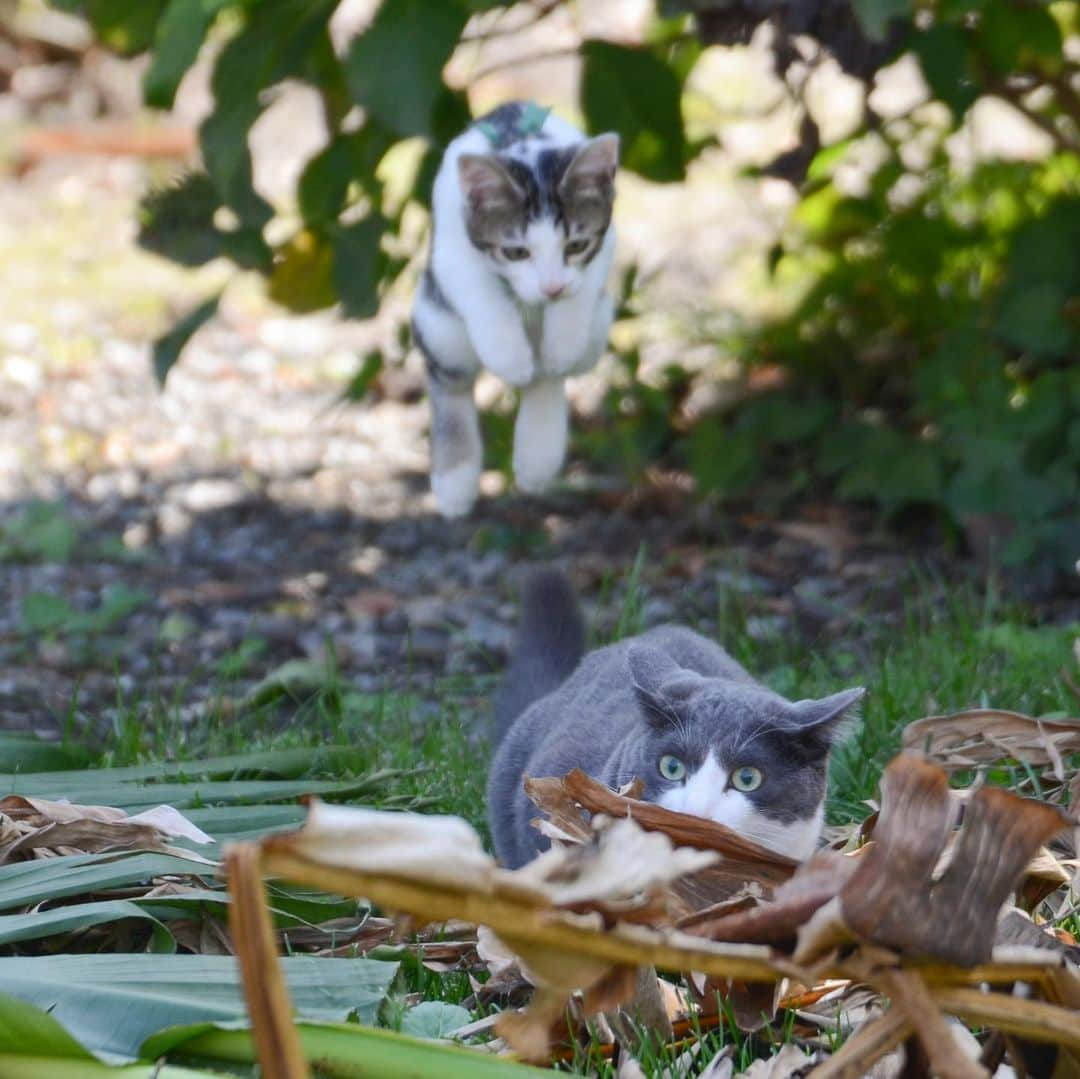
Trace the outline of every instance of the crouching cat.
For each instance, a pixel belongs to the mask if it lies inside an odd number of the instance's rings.
[[[588,139],[567,123],[532,104],[511,103],[476,122],[449,144],[434,183],[432,248],[411,317],[414,339],[426,362],[431,409],[432,487],[439,511],[448,517],[468,513],[477,497],[483,452],[472,387],[481,367],[522,391],[514,432],[513,469],[518,486],[527,491],[543,490],[560,471],[566,452],[569,419],[563,380],[593,367],[606,345],[614,304],[606,289],[615,241],[611,218],[619,138],[611,133]]]
[[[645,783],[643,799],[673,810],[710,818],[779,853],[802,861],[814,853],[822,832],[829,752],[844,732],[844,715],[866,692],[854,687],[821,699],[791,702],[758,683],[717,644],[684,627],[665,626],[584,654],[585,632],[572,590],[564,577],[547,570],[534,576],[526,585],[522,621],[510,666],[495,700],[499,740],[488,783],[488,813],[497,856],[513,869],[534,858],[549,843],[529,822],[539,813],[523,793],[523,777],[561,776],[576,767],[615,788],[639,776]]]

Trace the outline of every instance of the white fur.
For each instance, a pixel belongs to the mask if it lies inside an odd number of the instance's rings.
[[[433,272],[453,311],[442,310],[419,294],[414,309],[414,323],[442,364],[469,377],[484,367],[511,386],[525,388],[514,437],[514,472],[521,489],[535,492],[547,486],[560,471],[566,450],[567,409],[561,379],[593,368],[605,348],[614,305],[605,290],[614,251],[614,229],[609,227],[600,250],[586,266],[564,262],[564,232],[549,222],[533,222],[525,239],[531,257],[497,267],[469,241],[458,164],[462,154],[488,154],[492,149],[484,133],[471,127],[449,145],[435,180],[432,205],[436,227],[431,259]],[[446,516],[466,513],[475,499],[479,465],[432,477],[437,506]],[[585,137],[571,125],[549,113],[544,123],[545,141],[528,140],[515,149],[525,160],[544,148],[560,148],[582,142]]]
[[[526,492],[540,492],[548,486],[561,469],[566,452],[568,437],[568,408],[563,381],[559,379],[542,379],[523,389],[514,432],[513,467],[518,485]]]
[[[788,823],[778,822],[759,813],[747,795],[728,786],[729,775],[711,752],[703,764],[681,785],[664,792],[658,800],[658,804],[668,809],[711,819],[770,849],[800,861],[809,858],[817,848],[824,823],[824,806],[820,807],[813,817]]]

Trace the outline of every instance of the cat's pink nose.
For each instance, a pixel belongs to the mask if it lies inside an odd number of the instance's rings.
[[[549,299],[555,299],[562,295],[565,290],[565,284],[547,284],[549,285],[544,285],[542,290]]]

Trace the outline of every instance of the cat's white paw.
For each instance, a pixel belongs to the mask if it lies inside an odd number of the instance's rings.
[[[516,332],[503,332],[489,335],[480,352],[481,361],[484,367],[512,387],[521,387],[530,384],[536,375],[536,362],[532,347],[522,331],[518,327]]]
[[[515,482],[522,491],[532,494],[540,493],[549,488],[558,475],[563,465],[566,447],[564,442],[557,439],[550,439],[546,444],[533,445],[524,450],[516,449],[513,460],[513,467]]]
[[[441,515],[448,518],[462,517],[468,514],[475,504],[479,489],[480,467],[471,463],[464,463],[444,472],[432,473],[431,482],[436,505]]]

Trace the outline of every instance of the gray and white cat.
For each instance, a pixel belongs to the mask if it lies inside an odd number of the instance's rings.
[[[614,304],[606,289],[615,241],[611,220],[619,137],[608,133],[588,140],[571,125],[532,104],[512,102],[483,117],[449,144],[434,184],[432,250],[413,308],[413,336],[426,361],[432,416],[432,486],[438,508],[446,517],[467,514],[476,499],[482,464],[482,444],[472,390],[481,367],[522,390],[514,434],[513,467],[517,484],[525,491],[543,490],[559,472],[566,453],[568,416],[564,379],[594,366],[606,344]]]
[[[519,867],[549,845],[529,821],[538,814],[523,792],[523,777],[561,776],[576,767],[615,788],[638,776],[646,783],[642,798],[670,809],[710,818],[777,852],[802,861],[814,852],[822,832],[829,752],[844,732],[844,713],[865,694],[862,688],[848,689],[822,699],[791,702],[758,683],[718,645],[685,627],[665,626],[584,654],[585,630],[569,583],[559,573],[544,571],[531,578],[525,589],[522,622],[509,668],[495,700],[499,742],[488,783],[488,813],[497,855],[507,867]]]

